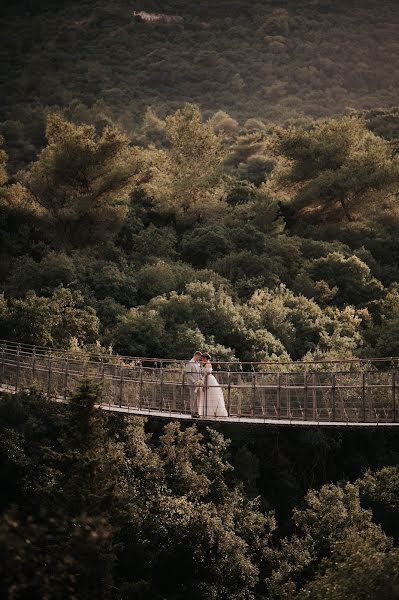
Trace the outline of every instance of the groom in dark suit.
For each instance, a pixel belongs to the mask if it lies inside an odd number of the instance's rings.
[[[200,416],[198,412],[198,402],[197,397],[198,387],[200,384],[202,378],[201,365],[202,354],[200,351],[196,351],[193,356],[191,360],[187,363],[185,367],[184,382],[189,388],[190,401],[190,409],[193,417],[197,418]]]

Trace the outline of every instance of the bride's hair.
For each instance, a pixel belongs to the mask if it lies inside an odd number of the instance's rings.
[[[207,360],[210,360],[211,358],[210,354],[206,352],[203,352],[202,355],[203,358]]]

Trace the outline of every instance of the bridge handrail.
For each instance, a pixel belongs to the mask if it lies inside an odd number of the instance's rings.
[[[304,372],[300,373],[289,371],[271,371],[269,372],[256,372],[252,374],[254,380],[243,383],[229,383],[219,382],[218,385],[222,387],[247,388],[253,387],[257,377],[264,376],[273,376],[280,375],[280,377],[298,375],[313,374]],[[88,373],[85,375],[84,371],[74,370],[69,368],[68,373],[77,377],[91,379],[96,379],[101,378],[114,381],[120,381],[120,371],[118,374],[106,373]],[[360,374],[369,375],[377,374],[379,372],[368,370],[370,371],[334,371],[333,373],[323,372],[317,374],[322,374],[338,376],[340,375],[359,376]],[[27,369],[32,370],[32,365],[19,362],[16,360],[0,360],[0,366],[16,367],[18,365],[20,369]],[[289,388],[297,387],[303,389],[303,384],[292,383],[288,384],[280,383],[280,386],[264,383],[266,384],[256,384],[256,387],[263,388],[288,387]],[[52,374],[63,374],[68,361],[64,359],[62,367],[52,366],[51,369]],[[163,380],[163,385],[185,386],[190,385],[183,382],[183,378],[176,381]],[[307,382],[307,388],[331,388],[331,385],[325,384],[316,384],[311,382]],[[139,382],[141,377],[131,377],[124,375],[124,382]],[[49,366],[44,367],[36,366],[35,372],[49,373]],[[160,378],[144,379],[145,383],[149,383],[160,384]],[[366,384],[366,387],[392,387],[391,383],[387,384],[379,383],[370,386]],[[345,388],[358,388],[358,385],[340,385],[336,387]],[[217,375],[232,375],[232,371],[220,371]],[[177,369],[169,372],[176,373],[184,375],[184,371]],[[92,362],[93,365],[98,365],[99,363]],[[152,372],[156,370],[149,368]],[[235,374],[240,376],[240,372]]]
[[[139,366],[147,363],[152,363],[155,368],[161,368],[165,365],[184,365],[188,359],[166,358],[157,358],[116,354],[109,354],[89,351],[47,347],[43,346],[17,342],[10,340],[0,339],[0,353],[8,350],[30,355],[35,354],[39,356],[46,356],[50,355],[54,356],[82,358],[82,362],[90,362],[91,357],[97,359],[95,362],[103,361],[103,362],[115,360],[119,363],[137,363]],[[308,361],[280,361],[276,360],[272,361],[229,361],[215,360],[214,364],[218,366],[218,372],[221,366],[232,367],[236,369],[243,370],[249,368],[253,370],[260,367],[273,365],[282,367],[286,365],[295,366],[330,365],[348,364],[352,365],[383,364],[399,367],[399,357],[357,357],[359,358],[341,359],[324,359]]]
[[[399,425],[399,367],[392,370],[381,370],[309,371],[305,368],[301,371],[236,372],[226,371],[216,373],[216,383],[204,386],[206,403],[208,388],[218,387],[223,389],[226,403],[227,417],[210,416],[205,408],[205,418],[215,420],[226,420],[243,419],[247,422],[306,422],[330,424],[386,424]],[[136,414],[152,414],[155,410],[161,416],[190,417],[194,392],[197,385],[186,380],[185,372],[179,364],[175,369],[142,367],[139,363],[130,368],[122,363],[106,363],[71,359],[68,355],[55,356],[51,353],[43,354],[29,353],[16,344],[10,349],[0,352],[0,391],[14,393],[24,389],[37,389],[52,399],[66,401],[76,392],[85,378],[99,385],[100,394],[99,407]]]

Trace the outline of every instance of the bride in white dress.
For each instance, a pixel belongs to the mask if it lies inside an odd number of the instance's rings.
[[[201,416],[223,417],[227,417],[228,415],[225,405],[223,391],[218,382],[212,373],[212,365],[210,361],[210,355],[207,353],[203,353],[203,371],[204,375],[202,385],[199,389],[198,407],[198,411]]]

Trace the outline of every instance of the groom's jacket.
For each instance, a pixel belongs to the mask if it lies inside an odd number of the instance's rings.
[[[185,383],[188,385],[197,386],[200,381],[202,377],[201,368],[200,364],[191,359],[185,366]]]

